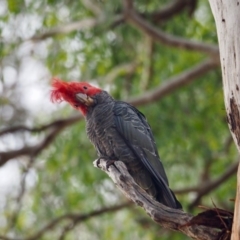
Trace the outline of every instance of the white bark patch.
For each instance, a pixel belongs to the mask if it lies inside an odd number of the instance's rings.
[[[235,143],[239,152],[240,152],[240,96],[239,92],[240,82],[240,0],[209,0],[213,14],[215,19],[218,37],[219,44],[221,65],[223,77],[224,97],[228,120],[229,127]],[[238,174],[238,179],[237,194],[235,202],[234,223],[233,225],[231,239],[234,240],[240,240],[240,168]]]

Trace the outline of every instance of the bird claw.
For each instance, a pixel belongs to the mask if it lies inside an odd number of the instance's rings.
[[[98,168],[102,168],[98,165],[100,165],[100,161],[103,160],[106,162],[106,167],[107,171],[108,169],[111,165],[113,165],[116,160],[113,160],[105,159],[101,157],[96,160],[96,165]]]
[[[97,167],[100,168],[100,166],[99,166],[101,158],[99,158],[94,161],[95,162]]]
[[[107,171],[108,169],[111,165],[114,165],[115,161],[118,161],[116,160],[106,160],[106,167]]]
[[[99,157],[96,161],[95,159],[96,163],[96,165],[98,168],[102,168],[99,166],[101,158],[103,161],[104,159],[100,157],[100,159]]]

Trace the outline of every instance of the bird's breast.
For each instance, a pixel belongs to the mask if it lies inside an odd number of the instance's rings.
[[[95,147],[97,149],[99,157],[107,158],[110,160],[120,160],[126,163],[128,169],[136,172],[142,169],[142,165],[133,152],[129,147],[126,142],[123,138],[119,133],[115,126],[114,113],[113,111],[114,105],[109,106],[103,105],[105,106],[100,106],[92,111],[92,114],[88,116],[87,121],[87,126],[86,128],[88,137]]]
[[[99,104],[99,105],[95,107],[91,114],[87,116],[87,124],[86,128],[87,134],[90,140],[93,144],[97,150],[99,155],[102,156],[114,157],[114,155],[112,147],[113,142],[112,135],[112,131],[114,131],[114,121],[113,108],[113,104]]]

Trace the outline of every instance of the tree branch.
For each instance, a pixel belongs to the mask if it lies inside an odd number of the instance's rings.
[[[73,223],[79,223],[88,220],[93,217],[99,216],[106,213],[109,213],[117,211],[127,207],[129,207],[133,204],[131,202],[127,202],[115,206],[103,208],[99,210],[94,211],[86,214],[77,214],[71,213],[65,214],[55,219],[50,222],[36,233],[29,237],[25,237],[24,239],[18,238],[10,238],[6,236],[1,236],[0,234],[0,239],[5,240],[35,240],[40,238],[48,231],[52,230],[61,222],[65,220],[70,220],[72,224]]]
[[[182,49],[198,51],[210,55],[215,58],[219,59],[219,51],[217,46],[200,42],[196,41],[174,36],[170,34],[168,34],[153,26],[142,18],[133,8],[133,0],[123,0],[124,7],[125,11],[125,17],[129,23],[136,27],[141,31],[150,36],[157,42],[159,42],[172,47],[177,47]]]
[[[142,49],[143,53],[142,62],[143,66],[142,75],[140,80],[140,84],[139,84],[142,90],[146,90],[152,77],[153,73],[153,64],[154,60],[153,56],[154,50],[154,43],[152,39],[147,35],[144,36],[143,51]]]
[[[144,209],[149,216],[156,222],[162,226],[168,229],[182,232],[186,235],[193,239],[206,240],[217,240],[219,231],[213,228],[200,226],[196,224],[189,226],[188,223],[192,220],[193,216],[178,209],[172,209],[161,204],[162,203],[157,202],[136,184],[133,179],[128,172],[126,167],[124,163],[120,161],[117,161],[107,169],[106,161],[101,159],[99,164],[97,160],[94,162],[94,166],[100,168],[107,173],[114,182],[118,188],[122,191],[125,196]]]
[[[193,201],[189,207],[190,209],[199,204],[200,201],[203,196],[207,194],[211,191],[216,188],[224,182],[230,177],[237,172],[239,161],[239,160],[228,167],[227,170],[220,176],[216,179],[214,180],[208,181],[205,183],[201,184],[201,186],[197,191],[197,196],[194,201]]]
[[[88,18],[78,21],[65,24],[51,29],[43,33],[34,35],[34,36],[29,39],[30,40],[35,41],[39,41],[44,40],[50,37],[53,37],[57,35],[71,33],[69,32],[84,30],[95,26],[101,23],[103,19],[101,18]]]
[[[4,165],[10,159],[25,155],[29,155],[32,157],[37,155],[51,143],[55,138],[63,129],[77,121],[84,118],[81,116],[76,116],[74,117],[63,120],[58,120],[46,125],[39,128],[32,129],[25,127],[20,126],[18,129],[25,130],[36,130],[41,130],[46,129],[51,127],[50,131],[49,132],[46,136],[44,140],[36,145],[32,146],[26,146],[20,149],[7,152],[0,152],[0,166]],[[8,132],[11,132],[10,128],[9,130],[8,128]],[[13,130],[16,131],[17,127]]]
[[[135,106],[148,104],[153,102],[159,100],[168,94],[179,88],[188,84],[195,80],[197,78],[205,74],[209,71],[214,69],[217,67],[217,63],[209,59],[193,67],[192,68],[182,72],[178,75],[170,78],[166,80],[156,88],[152,90],[149,90],[139,97],[136,97],[128,100],[131,104]]]
[[[43,125],[39,127],[35,127],[33,128],[22,125],[9,127],[10,128],[6,128],[1,131],[0,132],[0,136],[3,135],[10,133],[14,133],[20,131],[25,131],[32,132],[34,133],[39,132],[50,129],[51,128],[60,126],[65,125],[67,126],[72,124],[82,119],[84,117],[78,115],[77,116],[73,116],[66,119],[62,119],[56,120],[52,122],[45,125]]]
[[[190,9],[189,10],[189,12],[191,15],[194,10],[195,9],[197,0],[175,0],[173,1],[172,1],[165,6],[158,10],[154,12],[150,15],[151,19],[153,19],[154,22],[159,21],[160,21],[171,18],[172,17],[182,11],[186,8]]]
[[[138,64],[139,63],[132,62],[128,63],[123,63],[119,65],[118,65],[112,69],[109,73],[99,80],[101,81],[101,79],[104,79],[104,82],[107,84],[113,84],[113,81],[120,75],[125,75],[133,73],[136,68]]]
[[[90,0],[83,0],[81,1],[83,5],[87,8],[93,13],[97,16],[101,16],[103,13],[101,9],[98,4],[98,2]]]
[[[189,15],[191,15],[195,9],[197,0],[174,0],[172,1],[159,9],[150,13],[145,13],[139,12],[139,15],[145,19],[149,19],[153,21],[154,23],[159,22],[165,20],[167,20],[171,18],[175,15],[179,13],[185,9],[188,9],[189,11]],[[111,25],[113,28],[123,23],[125,23],[125,19],[124,14],[120,15],[119,15],[118,19],[116,18]]]
[[[196,192],[201,194],[202,196],[208,194],[208,193],[216,188],[231,177],[231,176],[237,172],[239,161],[236,161],[227,168],[226,171],[217,178],[216,179],[210,180],[198,186],[196,186],[180,189],[173,190],[174,193],[179,194],[185,194],[191,192]]]

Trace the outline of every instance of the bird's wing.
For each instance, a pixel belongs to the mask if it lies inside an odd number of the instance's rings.
[[[114,109],[114,116],[115,126],[120,135],[122,136],[126,143],[133,151],[149,172],[153,178],[154,181],[161,190],[164,198],[169,203],[168,206],[176,207],[175,199],[171,191],[168,186],[168,180],[164,169],[159,157],[156,146],[151,129],[146,120],[143,114],[139,112],[136,108],[124,102],[116,101]]]

